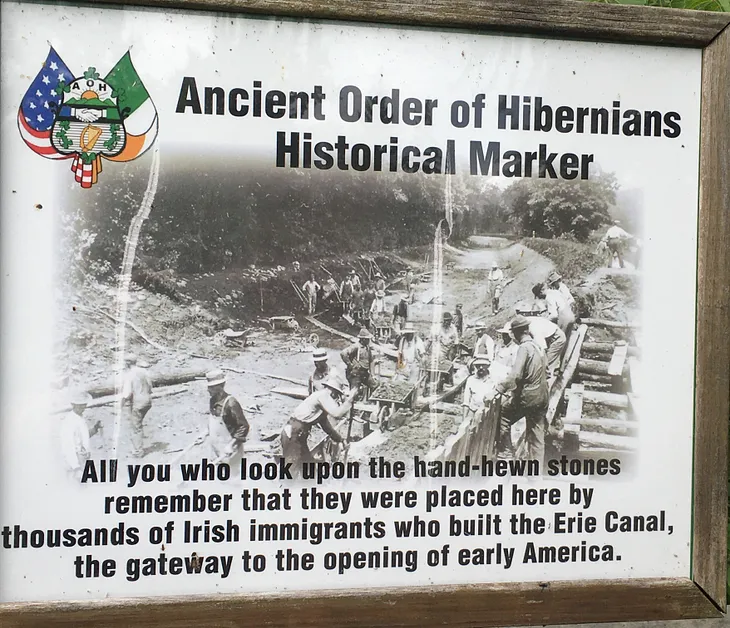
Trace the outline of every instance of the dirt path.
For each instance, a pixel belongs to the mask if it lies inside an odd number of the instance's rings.
[[[443,310],[453,312],[457,303],[462,303],[466,326],[483,321],[492,330],[499,328],[514,316],[514,307],[517,302],[532,297],[531,289],[534,284],[544,280],[553,266],[548,259],[518,243],[511,243],[505,239],[472,235],[469,249],[461,249],[447,245],[444,254],[445,262],[453,264],[452,270],[444,270]],[[501,308],[497,315],[492,316],[490,303],[487,292],[487,276],[494,260],[504,269],[505,279],[514,279],[503,292],[500,304]],[[419,301],[420,295],[432,296],[427,285],[422,285],[416,296],[416,303],[412,306],[411,315],[419,331],[426,332],[432,320],[434,306]],[[469,331],[464,333],[468,341],[473,332]]]

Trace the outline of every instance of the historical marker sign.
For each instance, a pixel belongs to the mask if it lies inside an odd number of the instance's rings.
[[[241,625],[271,622],[275,605],[304,604],[325,623],[387,621],[379,605],[392,594],[412,625],[459,619],[436,607],[407,610],[431,590],[463,608],[470,622],[493,624],[709,615],[721,600],[722,566],[712,534],[722,532],[724,505],[711,507],[724,485],[727,338],[722,319],[728,257],[718,243],[729,230],[721,212],[728,184],[721,166],[727,143],[727,29],[706,49],[722,18],[682,18],[694,41],[642,31],[615,33],[600,12],[596,31],[622,43],[515,34],[518,21],[475,13],[473,26],[503,25],[501,32],[447,30],[467,22],[429,19],[428,12],[377,16],[402,26],[117,7],[4,3],[2,24],[3,338],[0,486],[0,600],[12,619],[32,602],[76,602],[80,611],[90,601],[205,596],[197,612],[225,599],[225,616],[259,606]],[[526,600],[545,595],[539,617],[492,609]],[[536,17],[531,30],[573,36],[566,19],[541,28]],[[570,605],[600,603],[613,609],[581,615]],[[131,602],[114,610],[122,624],[137,612]],[[566,11],[624,11],[562,4]],[[368,19],[350,9],[330,17]],[[671,589],[676,608],[657,601]]]

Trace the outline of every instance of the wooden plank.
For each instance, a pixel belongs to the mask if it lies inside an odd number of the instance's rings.
[[[277,387],[270,390],[273,393],[282,395],[301,400],[306,399],[309,395],[307,389],[298,387]]]
[[[578,367],[577,369],[579,373],[584,373],[596,375],[604,375],[609,376],[610,362],[599,360],[594,360],[586,358],[581,358],[578,363]],[[620,372],[618,376],[622,376]]]
[[[629,407],[629,401],[626,395],[614,393],[584,390],[583,396],[584,402],[600,404],[603,404],[613,408],[626,409]]]
[[[372,589],[363,593],[348,591],[319,591],[314,596],[301,593],[284,594],[196,596],[135,600],[4,605],[0,611],[0,623],[5,628],[83,628],[143,626],[147,628],[162,628],[208,626],[289,628],[293,625],[292,617],[297,617],[296,626],[303,628],[367,628],[393,626],[418,628],[523,625],[543,625],[550,622],[560,623],[686,619],[701,617],[721,617],[720,613],[688,578],[670,579],[638,579],[571,582],[552,582]]]
[[[628,357],[628,371],[630,390],[634,393],[640,394],[643,388],[640,373],[640,364],[636,357]]]
[[[730,194],[730,39],[730,30],[726,29],[703,53],[699,208],[697,312],[695,402],[693,551],[692,574],[695,581],[721,609],[726,609],[727,501],[728,416],[730,412],[730,292],[728,279],[730,275]]]
[[[593,431],[581,430],[579,436],[579,440],[581,447],[597,447],[619,451],[637,451],[639,447],[639,439],[633,436],[617,435],[597,432]]]
[[[608,375],[615,376],[621,376],[622,374],[627,357],[628,351],[628,344],[624,342],[622,343],[617,343],[614,349],[613,354],[608,369]]]
[[[584,386],[581,384],[573,384],[568,393],[568,405],[566,413],[565,422],[575,422],[582,418],[582,411]]]
[[[617,321],[593,318],[581,318],[580,320],[582,324],[598,327],[620,329],[637,329],[641,326],[638,323]]]
[[[563,452],[578,452],[580,448],[580,426],[576,424],[569,424],[564,426],[563,431]]]
[[[583,353],[613,354],[616,343],[608,342],[583,342]],[[634,346],[628,346],[628,356],[639,356],[641,352],[639,348]]]
[[[572,347],[570,355],[566,352],[564,359],[565,366],[551,387],[546,417],[549,425],[553,422],[559,405],[567,385],[571,382],[576,370],[581,351],[583,341],[587,332],[587,326],[582,324],[573,330],[569,347]]]
[[[638,429],[638,422],[618,419],[600,418],[589,419],[589,418],[566,418],[564,420],[565,426],[574,425],[578,426],[582,429],[586,428],[589,431],[601,431],[608,434],[626,435],[627,432],[635,433]]]
[[[189,391],[188,387],[184,385],[176,388],[168,388],[164,390],[153,390],[151,397],[153,399],[157,399],[169,396],[177,395]],[[121,401],[121,394],[117,395],[112,395],[104,397],[100,397],[92,400],[86,407],[87,409],[109,405]],[[52,410],[51,414],[58,414],[64,412],[68,412],[72,410],[71,404],[59,407]]]
[[[256,371],[248,369],[241,369],[233,367],[222,367],[222,370],[227,371],[234,372],[238,374],[247,374],[289,382],[301,386],[308,387],[308,382],[294,378],[275,374]]]
[[[729,23],[730,17],[722,13],[671,10],[599,3],[587,3],[570,0],[512,0],[508,3],[496,0],[359,0],[355,3],[350,0],[121,0],[96,0],[100,3],[149,5],[167,9],[174,7],[297,17],[392,23],[409,25],[466,28],[473,31],[499,31],[607,41],[623,41],[699,47],[705,47]]]
[[[197,379],[201,379],[205,378],[206,370],[197,370],[193,371],[187,371],[174,373],[160,374],[150,373],[153,387],[158,387],[186,383]],[[86,392],[93,397],[102,397],[112,395],[116,393],[116,383],[112,380],[107,383],[86,388]]]
[[[445,402],[437,402],[429,405],[429,411],[434,412],[440,412],[448,414],[460,414],[462,410],[460,405],[455,403]]]

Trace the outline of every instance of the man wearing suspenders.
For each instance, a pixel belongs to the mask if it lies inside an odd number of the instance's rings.
[[[242,452],[242,446],[249,432],[249,424],[239,402],[225,390],[226,379],[222,370],[213,370],[206,374],[208,390],[210,397],[209,432],[208,437],[217,462],[227,462]]]
[[[513,393],[510,403],[503,403],[499,427],[498,458],[514,458],[514,451],[511,436],[511,428],[514,423],[524,417],[526,421],[525,438],[527,459],[537,460],[542,468],[545,450],[546,414],[548,403],[547,368],[545,351],[537,343],[530,332],[530,321],[523,316],[518,315],[512,321],[510,326],[518,346],[518,350],[512,372],[505,380],[496,385],[497,392],[504,394],[512,389]]]

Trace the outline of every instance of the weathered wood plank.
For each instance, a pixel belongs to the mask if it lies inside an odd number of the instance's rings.
[[[286,387],[282,386],[280,387],[276,387],[270,390],[271,393],[273,393],[301,400],[305,399],[309,396],[307,388],[299,387]]]
[[[586,358],[581,358],[578,363],[578,367],[577,369],[579,373],[586,373],[596,375],[602,375],[609,376],[610,362],[599,360],[594,360]]]
[[[150,373],[153,387],[159,387],[186,383],[198,379],[204,379],[206,370],[195,370],[193,371],[188,371],[173,373],[160,374]],[[113,395],[117,393],[116,382],[111,380],[106,383],[99,385],[88,387],[85,391],[95,398]]]
[[[615,376],[621,376],[626,362],[628,350],[628,345],[625,343],[617,343],[614,349],[608,369],[608,375]]]
[[[571,419],[566,418],[563,422],[567,425],[576,425],[585,428],[589,431],[602,431],[607,434],[626,435],[628,431],[633,434],[637,432],[638,428],[638,422],[618,419],[600,418],[591,419],[582,417]]]
[[[582,418],[583,396],[584,388],[584,384],[573,384],[568,392],[568,406],[566,412],[565,422],[577,422],[577,420]]]
[[[550,425],[553,421],[566,387],[571,382],[576,370],[580,356],[582,343],[587,332],[587,325],[581,325],[573,330],[570,337],[569,348],[570,354],[566,353],[564,357],[564,367],[550,389],[548,408],[546,415],[547,420]]]
[[[103,397],[99,397],[94,399],[87,405],[87,409],[109,405],[120,402],[122,398],[121,394],[117,395],[111,395]],[[181,394],[189,390],[187,386],[182,386],[175,388],[169,388],[165,390],[154,390],[151,395],[152,399],[156,399]],[[53,409],[51,414],[59,414],[64,412],[68,412],[72,410],[72,406],[70,404]]]
[[[582,2],[574,0],[512,0],[508,3],[497,0],[348,0],[120,0],[95,0],[100,3],[156,6],[164,9],[179,8],[248,13],[303,18],[317,18],[428,26],[465,28],[474,31],[502,31],[594,40],[635,42],[698,47],[705,47],[730,21],[730,16],[720,13],[660,9],[656,8]]]
[[[606,342],[583,342],[583,353],[608,354],[612,354],[614,350],[616,343]],[[638,356],[641,354],[639,347],[628,346],[627,354],[631,357]]]
[[[694,465],[693,578],[720,608],[726,608],[727,497],[728,417],[730,411],[730,282],[730,248],[727,244],[730,239],[730,173],[730,29],[726,29],[703,53],[698,261],[697,326]]]
[[[584,402],[600,404],[603,404],[614,408],[625,409],[629,407],[629,401],[626,395],[614,393],[596,391],[584,390],[583,396]]]
[[[581,323],[591,326],[619,329],[639,329],[639,323],[616,321],[604,319],[588,318],[581,318]]]
[[[596,447],[610,450],[621,451],[638,451],[639,445],[638,437],[626,435],[619,435],[585,430],[581,429],[579,436],[579,440],[581,448],[588,447]]]
[[[213,624],[233,628],[253,627],[288,628],[295,623],[298,628],[382,628],[389,626],[428,628],[447,625],[457,628],[477,626],[538,625],[553,623],[658,620],[704,617],[719,617],[720,613],[689,579],[630,580],[479,585],[372,590],[366,593],[319,591],[315,597],[301,594],[280,595],[159,598],[141,602],[128,600],[75,603],[7,605],[0,609],[0,622],[4,628],[82,628],[144,626],[148,628],[196,628]]]
[[[581,430],[580,425],[576,424],[565,424],[563,430],[563,446],[564,444],[563,453],[569,452],[572,453],[578,452],[580,448],[580,443],[579,439]]]

